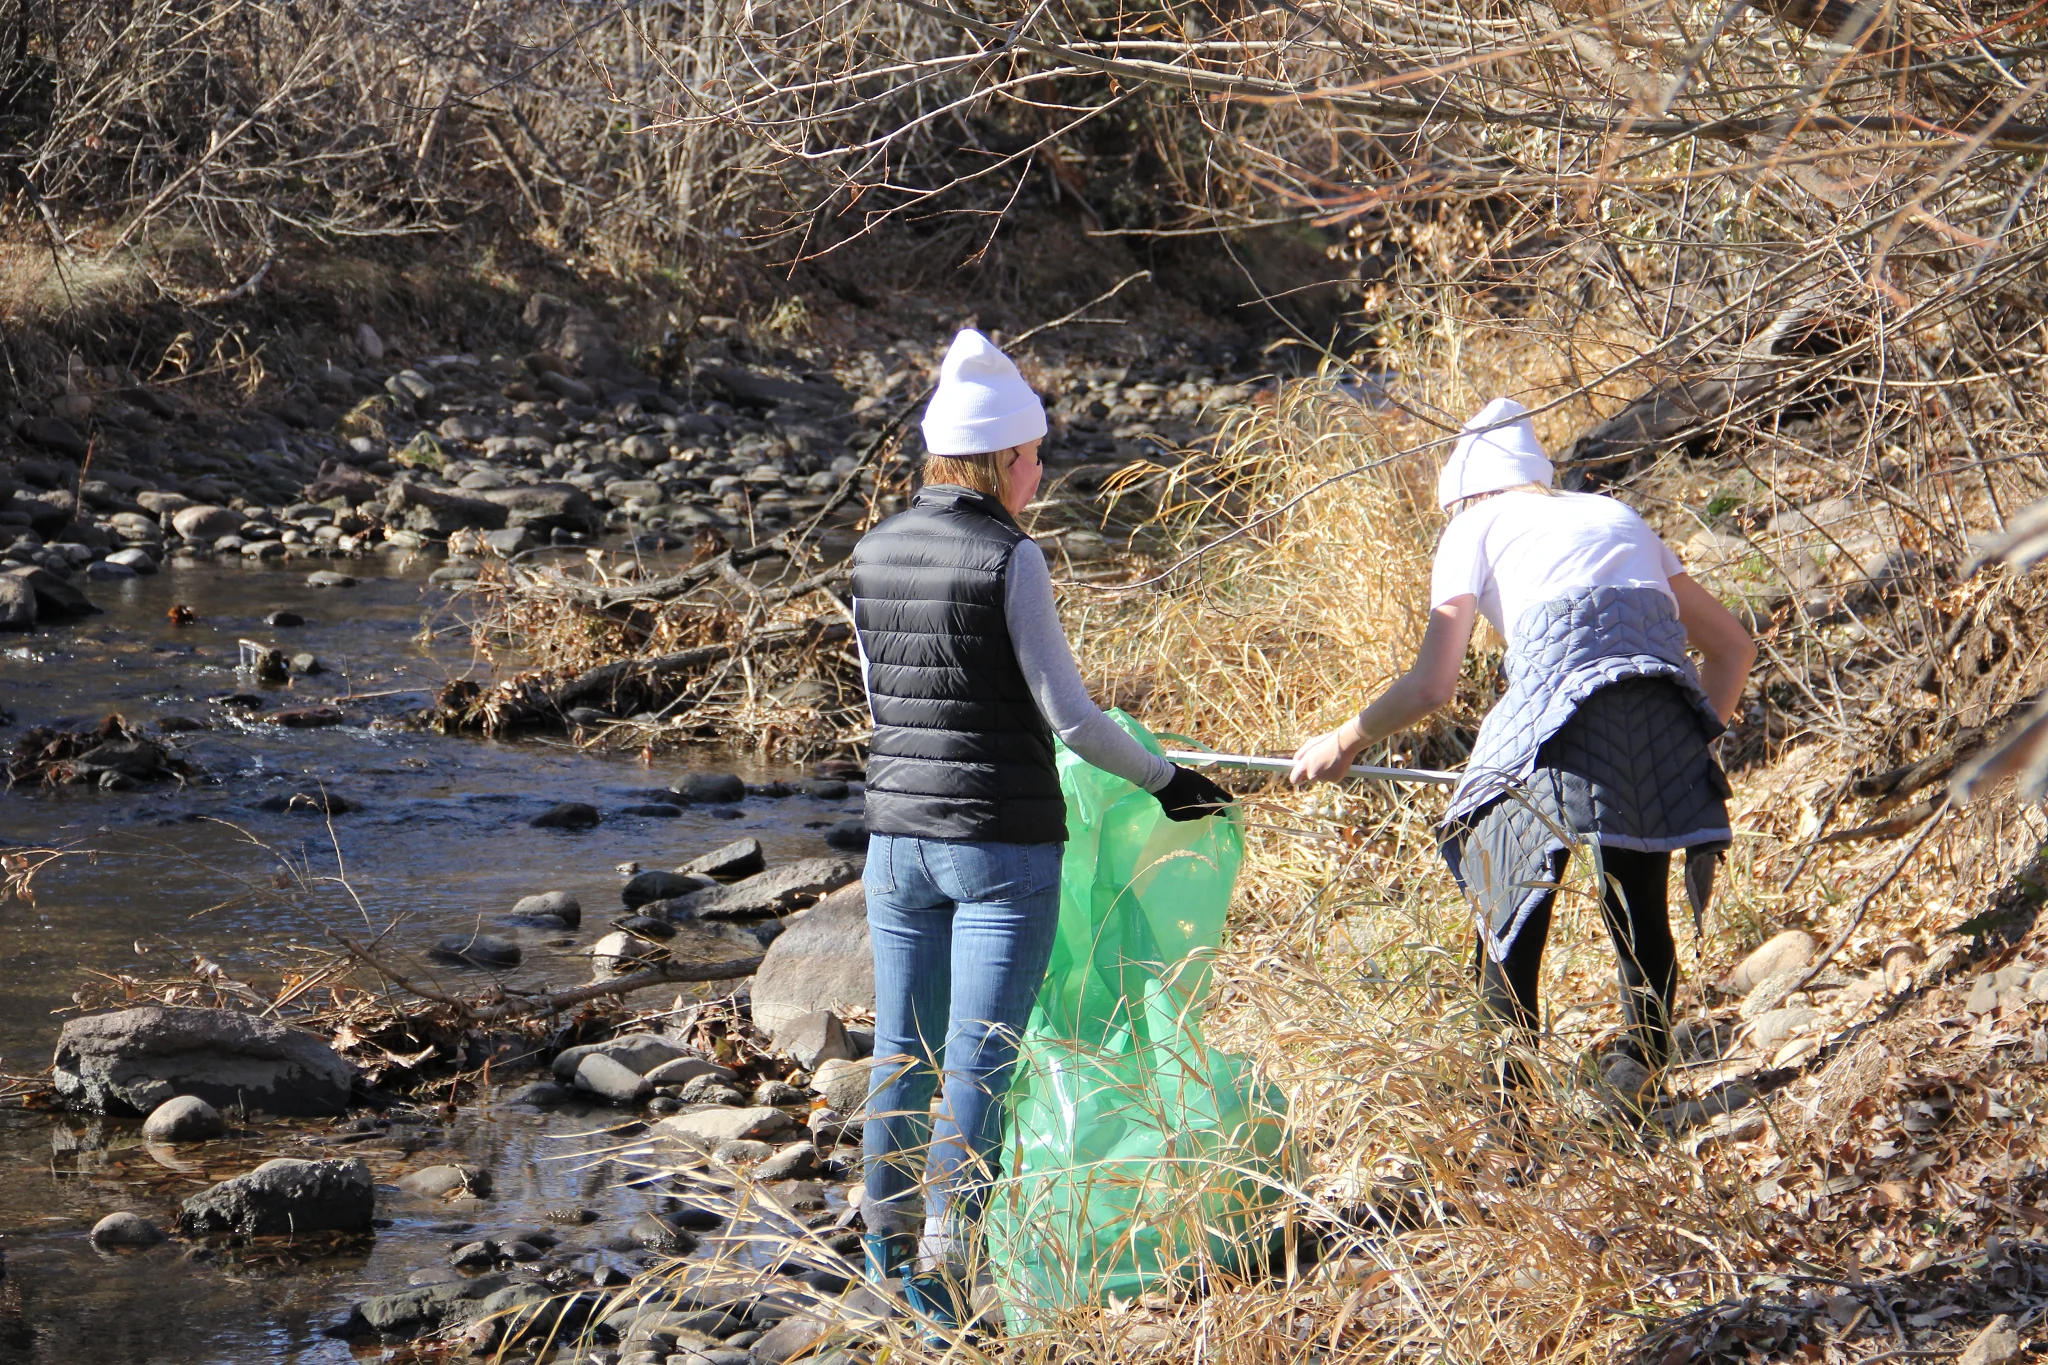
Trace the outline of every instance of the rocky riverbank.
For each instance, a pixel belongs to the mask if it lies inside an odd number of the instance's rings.
[[[203,407],[121,371],[78,368],[46,412],[12,414],[0,439],[0,629],[22,630],[91,614],[91,585],[154,572],[169,557],[307,563],[312,586],[347,588],[351,561],[379,552],[448,551],[441,582],[472,581],[483,562],[617,535],[626,553],[683,548],[701,534],[744,547],[819,513],[848,480],[886,503],[906,466],[862,461],[878,442],[902,432],[946,339],[837,353],[754,341],[731,319],[704,319],[675,364],[658,376],[626,362],[609,326],[589,311],[541,293],[525,309],[529,351],[399,357],[366,325],[283,394],[242,410]],[[1057,351],[1037,371],[1055,427],[1050,453],[1084,494],[1131,459],[1168,459],[1252,389],[1223,350],[1152,365]],[[1081,530],[1064,538],[1069,557],[1085,562],[1107,552],[1100,535]]]
[[[296,1024],[240,1010],[142,1006],[74,1018],[62,1028],[44,1102],[139,1130],[158,1162],[211,1172],[223,1151],[244,1167],[167,1206],[108,1209],[93,1223],[92,1243],[108,1256],[158,1256],[173,1248],[187,1264],[231,1267],[284,1252],[300,1262],[359,1253],[400,1210],[442,1212],[448,1253],[333,1317],[324,1330],[359,1346],[438,1341],[463,1352],[567,1350],[596,1361],[780,1362],[815,1348],[827,1334],[874,1326],[895,1309],[856,1289],[860,1225],[856,1179],[873,987],[857,860],[817,858],[770,866],[758,841],[744,838],[667,872],[628,869],[608,933],[588,951],[594,986],[627,993],[695,950],[730,958],[740,943],[766,952],[734,963],[752,974],[695,1004],[677,1003],[636,1015],[589,1007],[617,998],[592,988],[578,1007],[491,992],[442,1004],[488,1051],[487,1080],[414,1064],[411,1094],[398,1094],[344,1054],[363,1047],[348,1024],[288,1009]],[[559,1155],[586,1153],[624,1168],[623,1183],[655,1195],[654,1206],[630,1218],[579,1204],[548,1209],[537,1226],[493,1217],[494,1193],[511,1173],[445,1155],[452,1106],[437,1094],[493,1110],[562,1115],[589,1136]],[[557,891],[523,898],[508,916],[571,929],[584,921],[578,897]],[[813,779],[827,796],[847,793],[844,777]]]

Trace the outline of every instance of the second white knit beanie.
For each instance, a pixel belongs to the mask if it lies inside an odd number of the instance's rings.
[[[1437,497],[1440,508],[1462,499],[1529,483],[1551,486],[1556,470],[1537,437],[1525,406],[1511,398],[1496,398],[1467,420],[1452,454],[1438,476]]]

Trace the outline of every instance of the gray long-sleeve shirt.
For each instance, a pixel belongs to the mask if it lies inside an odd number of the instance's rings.
[[[1021,671],[1044,719],[1065,744],[1088,763],[1129,781],[1149,792],[1157,792],[1172,780],[1173,764],[1147,751],[1094,704],[1078,671],[1057,612],[1049,570],[1039,545],[1026,537],[1013,548],[1007,570],[1005,610],[1008,631]],[[860,655],[865,685],[867,661],[863,646]]]

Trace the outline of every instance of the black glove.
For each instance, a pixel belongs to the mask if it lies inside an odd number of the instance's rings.
[[[1237,798],[1206,776],[1180,765],[1174,765],[1174,774],[1168,784],[1154,794],[1168,817],[1176,821],[1189,821],[1219,814]]]

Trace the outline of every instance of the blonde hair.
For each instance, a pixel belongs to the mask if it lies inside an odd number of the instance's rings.
[[[1497,489],[1455,500],[1445,508],[1447,516],[1454,518],[1468,508],[1499,494],[1518,492],[1533,493],[1548,497],[1556,496],[1560,493],[1554,486],[1532,482],[1525,482],[1504,488]]]
[[[947,484],[966,487],[1001,500],[1007,490],[1008,470],[1015,460],[1014,447],[1002,450],[972,455],[950,456],[926,455],[920,473],[920,480],[923,485]]]

